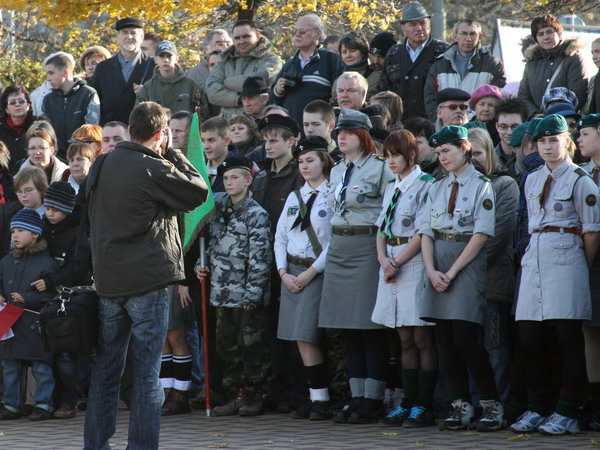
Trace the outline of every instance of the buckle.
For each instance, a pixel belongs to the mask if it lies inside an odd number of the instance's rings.
[[[447,241],[455,242],[457,239],[457,234],[455,233],[446,233],[446,235],[445,237]]]

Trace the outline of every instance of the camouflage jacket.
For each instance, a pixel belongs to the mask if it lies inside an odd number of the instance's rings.
[[[254,307],[267,305],[269,301],[270,283],[270,271],[272,260],[272,237],[269,217],[266,211],[250,196],[235,205],[231,206],[230,197],[225,193],[215,193],[217,216],[210,226],[210,239],[207,254],[207,264],[211,272],[211,305],[219,307],[240,307],[247,305]],[[232,210],[229,222],[225,222],[225,214],[228,209]]]

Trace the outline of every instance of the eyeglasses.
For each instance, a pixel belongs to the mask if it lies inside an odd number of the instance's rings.
[[[466,38],[468,37],[473,38],[477,37],[480,34],[477,32],[467,32],[463,31],[458,33],[459,36]]]
[[[47,150],[50,150],[50,147],[30,147],[26,149],[28,150],[27,151],[32,153],[39,152],[43,152]]]
[[[23,98],[18,98],[20,99],[16,99],[8,101],[8,105],[13,106],[18,105],[16,104],[22,105],[27,103],[27,100]]]
[[[464,104],[451,104],[449,105],[440,105],[439,108],[448,108],[453,111],[460,109],[461,111],[465,111],[468,109],[468,105]]]
[[[513,124],[509,125],[505,124],[498,124],[498,128],[504,131],[505,131],[509,129],[513,130],[519,126],[521,124]]]
[[[293,29],[294,35],[297,34],[303,35],[307,33],[309,31],[315,30],[318,28],[311,28],[307,29]]]
[[[28,195],[35,191],[36,189],[32,187],[31,188],[27,188],[22,190],[17,190],[16,193],[19,196]]]

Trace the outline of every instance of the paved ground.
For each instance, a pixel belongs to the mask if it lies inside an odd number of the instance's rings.
[[[253,418],[207,418],[203,412],[195,411],[191,414],[174,417],[163,418],[161,429],[161,448],[171,450],[213,448],[254,449],[374,449],[390,448],[469,449],[540,449],[593,448],[600,445],[600,433],[587,432],[577,436],[557,437],[547,437],[538,435],[518,436],[507,431],[485,434],[474,432],[453,433],[440,432],[435,429],[383,429],[376,425],[342,425],[331,422],[314,422],[295,420],[281,414],[270,414]],[[83,412],[77,418],[70,420],[53,420],[35,423],[24,418],[20,420],[0,423],[0,450],[41,449],[69,450],[82,448]],[[110,443],[113,449],[126,449],[128,413],[120,410],[116,434]]]

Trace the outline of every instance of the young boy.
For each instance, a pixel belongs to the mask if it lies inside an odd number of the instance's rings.
[[[332,138],[331,133],[335,126],[335,113],[333,107],[326,102],[321,100],[314,100],[305,107],[303,113],[303,123],[304,133],[306,137],[319,136],[325,139],[328,143],[328,151],[330,155],[336,162],[342,159],[342,155],[337,146],[337,144]]]
[[[40,217],[36,211],[28,209],[20,209],[15,215],[10,225],[13,247],[8,255],[0,261],[0,304],[6,302],[26,309],[12,327],[13,337],[0,341],[0,356],[3,368],[4,394],[4,406],[0,410],[0,420],[20,419],[19,411],[23,405],[21,370],[25,363],[31,364],[33,375],[36,381],[35,400],[36,404],[30,416],[30,421],[46,420],[52,418],[53,404],[52,396],[55,384],[50,363],[51,355],[43,350],[42,341],[37,323],[38,315],[30,311],[39,311],[44,303],[54,297],[51,291],[39,292],[33,285],[36,280],[56,274],[59,269],[56,263],[46,252],[46,242],[41,238],[42,224]]]
[[[215,117],[205,121],[201,125],[201,138],[207,162],[207,168],[209,175],[213,192],[225,192],[222,178],[218,173],[218,168],[229,155],[229,150],[231,145],[230,128],[227,120],[220,117]],[[235,156],[236,151],[234,151],[232,156]]]
[[[178,53],[174,44],[170,41],[162,41],[156,47],[156,54],[154,58],[156,65],[152,78],[144,83],[137,93],[136,105],[145,101],[153,101],[168,109],[173,113],[180,111],[186,111],[193,113],[200,97],[200,93],[196,84],[193,80],[185,75],[183,69],[177,64],[178,60]]]
[[[225,406],[216,407],[212,412],[217,416],[235,415],[252,416],[263,413],[262,388],[266,382],[269,366],[267,330],[267,311],[265,307],[269,302],[269,284],[272,259],[272,236],[268,214],[247,193],[252,180],[252,161],[243,157],[231,157],[222,163],[218,171],[223,178],[226,193],[215,193],[218,216],[210,225],[210,238],[206,259],[206,267],[201,267],[198,260],[196,267],[197,276],[202,279],[211,271],[211,304],[216,307],[217,324],[216,329],[216,340],[217,350],[223,362],[223,386],[236,396]]]
[[[73,61],[65,54],[57,54],[46,61],[44,69],[47,75],[47,79],[52,88],[52,92],[44,97],[43,104],[43,112],[50,120],[56,133],[58,142],[58,157],[65,158],[65,154],[71,134],[83,124],[99,124],[100,116],[100,102],[96,90],[86,85],[85,81],[74,77],[73,73],[74,69]]]

